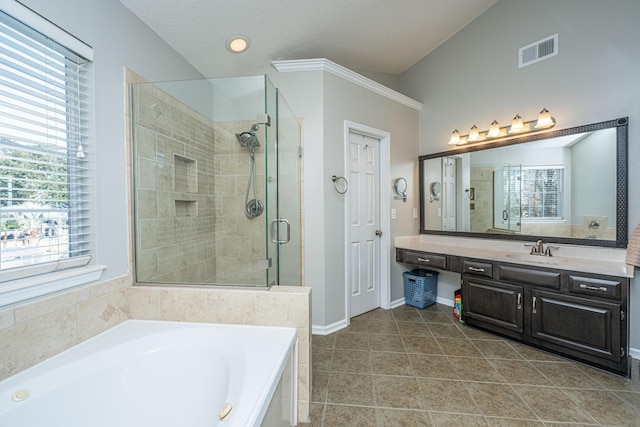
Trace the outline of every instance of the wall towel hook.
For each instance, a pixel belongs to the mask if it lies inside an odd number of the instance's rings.
[[[346,193],[348,189],[348,182],[345,177],[333,175],[332,178],[333,184],[334,182],[334,187],[337,193],[342,195]],[[338,187],[337,181],[338,181],[340,180],[344,181],[344,189],[345,190],[341,191]]]

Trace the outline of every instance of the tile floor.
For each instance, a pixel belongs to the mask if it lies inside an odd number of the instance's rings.
[[[633,380],[624,379],[512,341],[461,324],[452,317],[452,307],[434,305],[424,309],[403,306],[392,310],[379,309],[354,318],[348,328],[327,336],[314,335],[312,341],[312,422],[300,426],[385,426],[601,426],[640,426],[640,373],[636,360],[633,367]]]

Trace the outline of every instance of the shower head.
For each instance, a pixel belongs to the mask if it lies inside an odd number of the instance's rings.
[[[259,140],[254,133],[259,130],[259,126],[257,124],[253,124],[250,131],[246,131],[238,134],[236,134],[238,141],[242,147],[247,148],[254,149],[260,146]]]

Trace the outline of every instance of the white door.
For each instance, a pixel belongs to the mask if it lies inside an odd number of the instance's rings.
[[[443,230],[450,231],[456,231],[457,218],[456,211],[457,204],[456,177],[456,159],[451,157],[444,157],[442,167],[443,174],[442,179],[443,184],[442,187],[443,225]]]
[[[379,198],[380,190],[379,178],[380,170],[380,143],[378,139],[351,132],[349,132],[349,189],[348,193],[349,213],[349,247],[347,256],[348,268],[348,285],[350,293],[350,318],[358,315],[374,309],[380,307],[380,225],[380,202]]]

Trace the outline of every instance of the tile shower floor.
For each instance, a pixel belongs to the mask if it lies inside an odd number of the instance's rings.
[[[461,324],[452,317],[452,307],[436,305],[423,309],[404,306],[391,310],[378,309],[352,319],[349,328],[327,336],[312,335],[312,392],[311,423],[300,426],[514,426],[640,426],[640,374],[636,360],[633,365],[633,380],[628,380]]]

